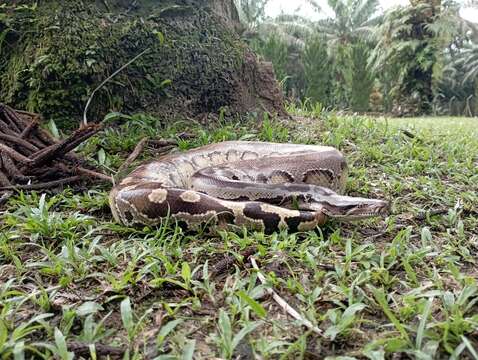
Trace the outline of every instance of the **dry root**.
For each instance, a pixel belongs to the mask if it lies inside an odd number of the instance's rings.
[[[10,193],[10,190],[18,189],[29,190],[40,190],[92,180],[111,181],[111,177],[102,173],[90,166],[76,154],[72,152],[77,146],[101,130],[102,124],[91,124],[83,127],[74,132],[66,139],[59,141],[55,139],[46,131],[39,126],[39,116],[35,114],[21,111],[17,111],[4,104],[0,104],[0,198]]]

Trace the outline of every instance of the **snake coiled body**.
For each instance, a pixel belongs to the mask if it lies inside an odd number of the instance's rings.
[[[285,229],[292,231],[310,230],[326,222],[327,214],[320,202],[323,197],[339,198],[345,186],[347,167],[344,157],[337,149],[324,146],[237,141],[230,141],[205,146],[185,152],[167,155],[137,168],[110,192],[111,209],[116,220],[126,225],[142,224],[155,225],[167,218],[172,219],[190,228],[194,228],[207,224],[245,227],[268,232]]]

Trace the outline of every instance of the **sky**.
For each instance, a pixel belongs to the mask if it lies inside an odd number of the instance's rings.
[[[297,13],[301,15],[315,20],[323,16],[318,15],[314,10],[307,2],[306,0],[270,0],[265,9],[267,15],[273,17],[277,16],[282,12],[290,14],[298,10]],[[467,9],[461,11],[461,16],[469,21],[478,22],[478,9],[467,8]],[[409,0],[380,0],[380,4],[383,10],[394,6],[401,5],[405,5],[409,3]],[[318,4],[326,3],[326,0],[317,0]]]

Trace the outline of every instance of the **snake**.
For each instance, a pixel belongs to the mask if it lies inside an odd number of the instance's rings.
[[[211,226],[228,229],[243,228],[271,233],[284,230],[293,232],[313,230],[330,219],[348,221],[384,215],[389,211],[388,201],[343,195],[349,170],[343,153],[333,147],[318,145],[250,141],[224,141],[203,146],[187,151],[167,154],[137,167],[110,191],[109,202],[115,221],[127,226],[146,225],[159,225],[167,221],[174,221],[182,227],[193,230]]]

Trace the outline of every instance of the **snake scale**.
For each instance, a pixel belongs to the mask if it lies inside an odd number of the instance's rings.
[[[343,155],[334,148],[326,146],[239,141],[228,141],[201,147],[185,152],[170,154],[138,167],[111,190],[109,199],[114,219],[128,226],[137,224],[156,225],[168,217],[193,230],[206,224],[224,227],[244,227],[269,233],[279,230],[300,231],[310,230],[325,223],[328,217],[349,220],[387,214],[388,206],[386,201],[339,195],[344,191],[347,175],[347,165]]]

